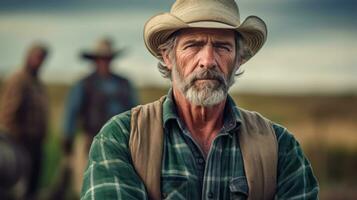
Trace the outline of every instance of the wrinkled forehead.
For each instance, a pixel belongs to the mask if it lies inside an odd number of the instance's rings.
[[[194,40],[205,40],[209,39],[213,41],[226,42],[234,44],[235,40],[235,32],[234,30],[226,29],[219,29],[199,28],[189,28],[185,29],[181,29],[181,30],[177,32],[177,38],[179,41]]]

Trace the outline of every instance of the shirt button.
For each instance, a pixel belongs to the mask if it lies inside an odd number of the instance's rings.
[[[198,161],[201,165],[204,161],[202,158],[199,158]]]
[[[208,193],[208,198],[212,199],[213,197],[213,193],[211,192]]]
[[[163,199],[167,198],[167,193],[162,193],[162,197]]]

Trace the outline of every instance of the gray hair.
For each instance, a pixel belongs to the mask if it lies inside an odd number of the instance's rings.
[[[253,55],[251,50],[245,45],[244,44],[244,40],[243,36],[239,33],[236,33],[235,37],[236,47],[237,50],[235,63],[237,63],[238,59],[243,61],[249,59]],[[175,49],[177,42],[177,40],[178,32],[176,32],[171,36],[169,38],[165,43],[161,44],[158,48],[160,52],[165,51],[167,51],[169,58],[170,59],[171,59],[174,63],[176,58],[174,49]],[[162,77],[172,80],[171,74],[171,70],[167,68],[163,60],[162,55],[160,55],[159,58],[159,62],[157,66],[160,73],[161,73]],[[244,72],[245,71],[240,68],[241,67],[237,65],[238,69],[235,75],[237,76],[241,76]]]
[[[170,59],[175,62],[175,58],[176,59],[174,48],[175,49],[177,41],[177,35],[175,32],[166,42],[160,45],[159,46],[158,48],[160,52],[165,51],[167,51],[169,58]],[[159,60],[159,62],[157,66],[162,76],[163,77],[172,80],[171,74],[171,70],[167,68],[162,57],[162,55],[160,55]]]

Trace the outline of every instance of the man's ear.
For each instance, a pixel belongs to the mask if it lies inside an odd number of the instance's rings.
[[[169,70],[172,70],[172,62],[170,58],[167,50],[162,50],[161,53],[163,60],[165,64]]]

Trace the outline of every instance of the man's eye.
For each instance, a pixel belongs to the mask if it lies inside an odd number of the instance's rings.
[[[226,51],[230,52],[231,50],[232,49],[227,46],[221,45],[217,45],[216,47],[217,49]]]
[[[189,49],[198,48],[202,45],[196,44],[189,44],[185,46],[184,45],[184,50]]]

